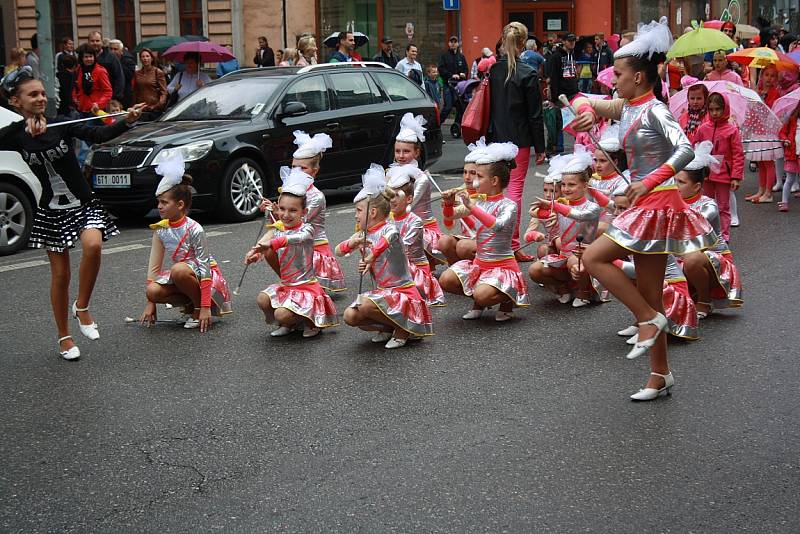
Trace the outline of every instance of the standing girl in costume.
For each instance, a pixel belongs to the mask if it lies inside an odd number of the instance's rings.
[[[784,144],[784,170],[786,174],[786,179],[783,185],[782,192],[782,198],[778,205],[779,211],[786,212],[789,208],[788,204],[792,189],[796,182],[800,168],[800,162],[798,162],[798,155],[800,152],[800,144],[798,141],[798,135],[800,132],[797,127],[798,117],[800,113],[800,102],[782,128],[779,135]]]
[[[326,211],[326,199],[324,195],[312,182],[309,186],[305,201],[307,212],[304,219],[314,228],[314,252],[313,257],[315,274],[318,282],[325,289],[331,292],[340,292],[346,289],[344,276],[338,261],[332,253],[326,233],[325,227]],[[298,168],[314,179],[318,175],[322,158],[325,151],[332,146],[332,141],[329,135],[322,133],[315,134],[312,138],[305,132],[298,130],[293,132],[297,149],[293,154],[292,168]],[[277,256],[276,252],[267,248],[265,255],[269,264],[279,275]],[[262,211],[270,209],[273,204],[268,200],[263,200],[261,207]],[[281,169],[285,175],[289,171]]]
[[[48,127],[45,113],[47,98],[43,83],[35,78],[30,68],[23,67],[8,74],[0,84],[12,107],[22,116],[23,120],[11,123],[0,131],[0,145],[5,150],[19,153],[42,185],[42,193],[34,217],[28,246],[35,248],[46,248],[51,270],[50,298],[57,329],[59,353],[64,359],[73,360],[80,357],[80,352],[71,335],[68,323],[69,305],[69,287],[71,275],[69,251],[80,240],[83,252],[80,263],[78,295],[72,306],[72,315],[77,318],[81,334],[94,341],[99,338],[98,328],[89,311],[90,300],[100,268],[102,243],[118,232],[112,220],[95,197],[88,183],[82,174],[73,149],[73,139],[81,139],[93,143],[107,142],[125,131],[140,117],[140,106],[130,109],[125,120],[110,126],[92,126],[87,123]]]
[[[740,275],[733,261],[733,255],[724,239],[718,238],[713,246],[707,250],[689,253],[682,256],[683,268],[690,287],[696,295],[695,303],[699,319],[704,319],[716,308],[736,308],[742,305],[742,287]],[[696,157],[676,178],[680,193],[685,202],[695,211],[707,219],[717,235],[721,230],[719,210],[714,200],[702,194],[704,177],[708,172],[707,168],[720,163],[711,156],[709,148],[701,145],[697,147]]]
[[[411,165],[402,165],[389,168],[386,173],[387,179],[387,187],[393,191],[394,195],[390,202],[391,213],[394,224],[399,233],[404,246],[409,263],[410,272],[418,290],[430,306],[445,306],[444,295],[438,280],[432,275],[427,257],[424,250],[423,235],[423,221],[415,214],[408,211],[408,207],[413,201],[413,188],[412,179],[418,169]]]
[[[257,262],[267,249],[276,254],[279,266],[280,283],[270,285],[257,296],[257,303],[263,312],[268,323],[278,322],[279,327],[270,333],[271,338],[289,335],[293,330],[303,328],[303,338],[310,338],[319,334],[322,329],[338,325],[337,313],[333,303],[316,278],[314,269],[315,229],[308,220],[302,221],[308,214],[306,200],[313,186],[313,177],[296,167],[282,175],[283,183],[277,205],[278,221],[270,225],[270,229],[248,253],[245,259],[246,263]]]
[[[424,224],[423,231],[425,250],[433,267],[440,263],[446,263],[446,258],[438,248],[438,240],[442,233],[431,209],[431,198],[432,178],[423,169],[419,169],[414,179],[414,199],[408,210],[419,216]],[[425,140],[425,119],[420,115],[414,116],[410,113],[406,113],[401,119],[400,130],[397,135],[394,146],[394,164],[401,165],[409,164],[418,166],[418,158],[420,157],[422,144]]]
[[[474,299],[474,307],[461,318],[468,320],[480,318],[483,309],[500,304],[499,310],[495,315],[495,320],[501,322],[512,319],[514,306],[528,307],[527,286],[511,247],[511,240],[517,224],[516,203],[503,195],[503,190],[509,183],[511,170],[517,153],[517,147],[512,143],[494,143],[487,146],[477,160],[473,186],[480,198],[474,199],[466,192],[459,193],[463,205],[479,223],[476,232],[477,250],[475,260],[463,260],[454,264],[442,274],[439,280],[444,291],[455,294],[468,296]],[[444,205],[454,205],[454,195],[450,193],[443,196]]]
[[[704,186],[705,195],[715,199],[719,207],[722,236],[726,241],[730,241],[730,234],[731,212],[730,207],[731,191],[737,191],[744,175],[744,154],[739,127],[730,121],[730,106],[726,96],[715,92],[708,97],[708,110],[709,120],[700,127],[695,137],[695,143],[712,143],[713,147],[710,152],[722,163],[712,171]]]
[[[635,40],[616,51],[614,67],[620,99],[605,101],[579,98],[574,102],[579,113],[573,126],[578,130],[586,130],[594,124],[596,115],[620,121],[621,143],[626,153],[631,172],[631,184],[626,192],[632,206],[616,217],[604,234],[587,248],[583,255],[583,261],[589,273],[631,310],[639,324],[639,340],[626,357],[632,359],[650,352],[651,375],[644,389],[631,396],[636,401],[652,400],[670,391],[675,383],[667,359],[666,337],[662,334],[669,324],[663,313],[663,282],[668,254],[685,254],[712,246],[714,239],[712,229],[704,218],[690,209],[682,200],[673,177],[693,158],[692,145],[664,103],[656,98],[662,94],[658,69],[671,45],[672,36],[665,16],[660,21],[641,26]],[[626,258],[632,252],[638,281],[635,286],[612,262]]]
[[[772,189],[776,181],[776,161],[757,161],[759,184],[758,192],[753,194],[744,198],[754,203],[768,203],[772,202]],[[779,75],[776,67],[770,66],[762,70],[758,83],[758,92],[764,102],[771,108],[780,95],[778,87],[778,81]]]
[[[387,222],[391,201],[395,196],[393,190],[385,188],[385,174],[381,166],[373,164],[362,178],[363,188],[355,198],[357,227],[363,229],[336,247],[336,254],[342,256],[360,248],[365,255],[359,263],[359,270],[363,275],[368,274],[374,279],[375,289],[359,294],[358,299],[343,313],[346,324],[376,333],[371,340],[376,343],[386,342],[385,348],[392,349],[403,347],[409,341],[433,334],[432,318],[429,307],[420,294],[409,271],[409,264],[400,234],[394,225]]]
[[[529,275],[534,281],[553,289],[560,295],[559,301],[565,303],[569,301],[573,279],[571,272],[578,273],[576,295],[571,306],[576,308],[589,305],[593,287],[588,275],[583,269],[577,271],[580,256],[576,254],[582,243],[588,245],[594,241],[603,207],[587,198],[589,177],[592,167],[592,155],[580,145],[576,145],[574,154],[554,158],[551,167],[561,174],[562,190],[568,204],[539,198],[537,204],[539,209],[552,209],[547,224],[557,230],[557,236],[552,245],[554,252],[544,257],[529,267]],[[596,190],[597,196],[604,205],[609,203],[609,198]]]
[[[154,230],[149,261],[146,291],[147,303],[139,321],[143,325],[153,325],[157,319],[156,304],[165,303],[184,306],[190,316],[184,326],[188,329],[199,328],[202,333],[210,328],[212,315],[224,315],[232,312],[229,288],[208,248],[207,238],[201,225],[187,216],[192,203],[191,177],[185,173],[184,160],[178,155],[159,164],[155,171],[163,177],[157,186],[156,195],[161,222],[149,226]],[[164,269],[164,258],[169,258],[170,266]]]

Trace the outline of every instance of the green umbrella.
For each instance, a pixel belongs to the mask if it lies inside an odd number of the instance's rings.
[[[137,52],[144,48],[146,48],[160,53],[177,44],[188,41],[207,41],[208,39],[203,36],[188,35],[184,36],[171,36],[163,35],[144,40],[136,45],[135,50]]]
[[[737,48],[737,44],[726,35],[720,31],[699,26],[691,31],[684,34],[674,42],[667,54],[668,59],[697,55],[720,50],[728,51]]]

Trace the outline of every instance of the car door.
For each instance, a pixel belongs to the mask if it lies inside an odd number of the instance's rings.
[[[335,105],[339,111],[339,118],[343,147],[348,159],[360,175],[373,163],[384,164],[383,158],[388,140],[386,133],[385,120],[394,121],[393,115],[387,118],[385,114],[384,98],[374,81],[362,70],[348,69],[342,72],[328,71],[327,77],[334,96]]]
[[[331,136],[333,146],[325,152],[318,181],[323,182],[343,176],[348,173],[348,162],[343,146],[338,112],[333,109],[330,94],[323,75],[303,76],[287,85],[286,91],[281,98],[273,113],[274,127],[270,132],[265,133],[262,149],[276,177],[279,166],[291,165],[292,155],[297,147],[294,143],[293,131],[302,130],[313,136],[318,133],[325,133]],[[306,112],[302,115],[280,117],[281,112],[291,101],[305,104]]]

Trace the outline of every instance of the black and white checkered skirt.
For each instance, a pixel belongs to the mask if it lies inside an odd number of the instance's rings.
[[[114,222],[99,201],[94,197],[82,206],[75,208],[55,210],[49,208],[37,207],[28,246],[32,248],[45,248],[49,251],[60,252],[75,247],[84,229],[101,229],[103,241],[107,241],[109,237],[119,234]]]

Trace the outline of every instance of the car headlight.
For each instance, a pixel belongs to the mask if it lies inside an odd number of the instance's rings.
[[[85,157],[84,164],[86,165],[91,166],[94,152],[91,148],[87,153]]]
[[[209,140],[186,144],[178,147],[163,149],[156,155],[152,162],[152,165],[157,165],[173,157],[176,153],[180,153],[184,161],[187,162],[200,159],[207,155],[213,146],[214,142]]]

